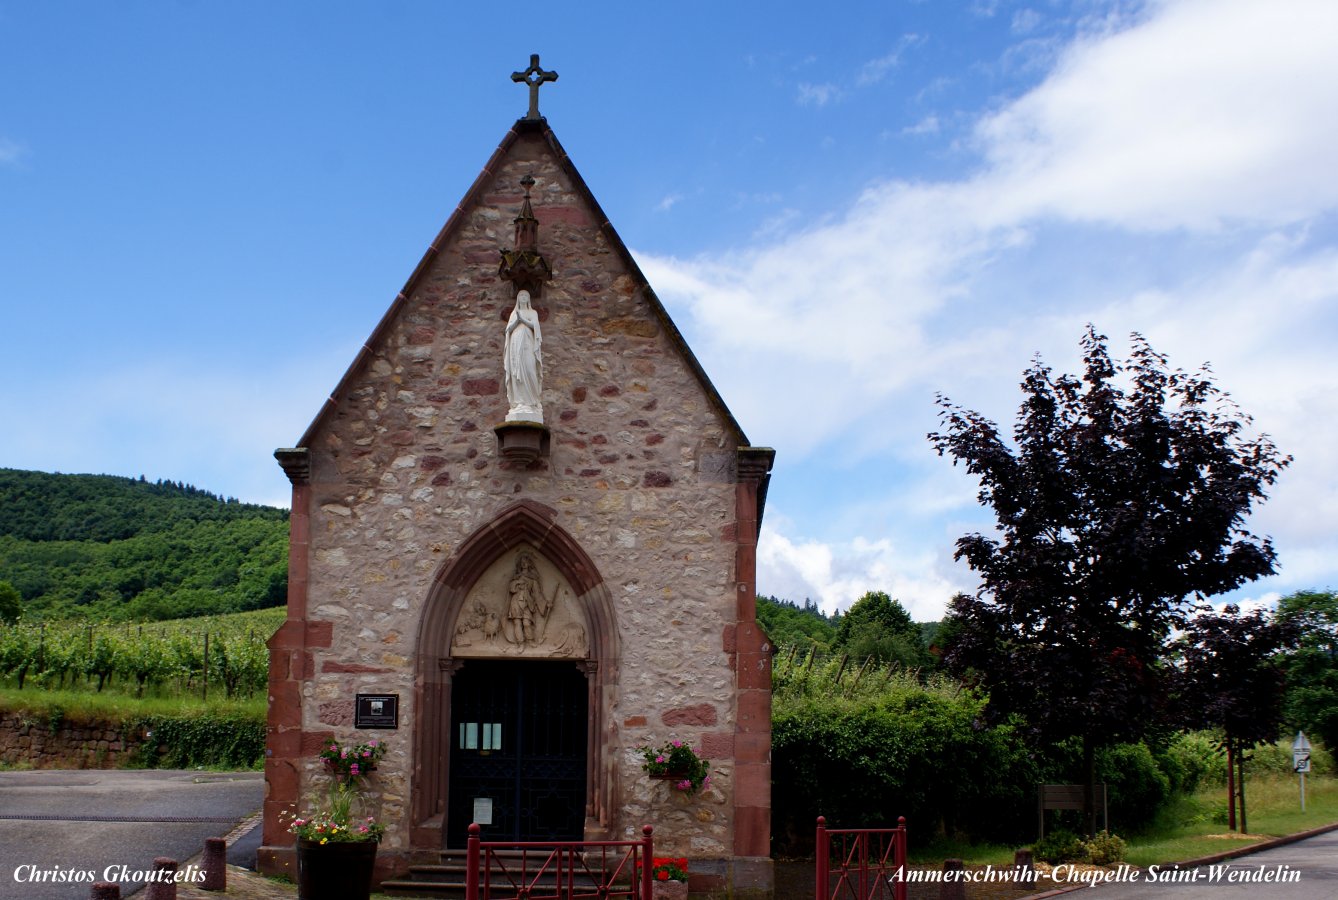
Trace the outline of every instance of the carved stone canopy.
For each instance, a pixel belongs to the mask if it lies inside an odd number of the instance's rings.
[[[572,587],[551,562],[531,546],[524,544],[502,556],[486,569],[466,595],[450,645],[450,657],[455,658],[489,658],[584,659],[589,656],[589,626],[585,615],[578,605]]]
[[[540,295],[543,284],[553,279],[552,272],[548,263],[538,249],[538,221],[533,212],[530,195],[530,191],[535,182],[532,176],[527,175],[520,181],[525,191],[520,213],[514,221],[514,249],[501,249],[501,259],[498,270],[500,277],[512,283],[516,291],[527,290],[536,298]]]

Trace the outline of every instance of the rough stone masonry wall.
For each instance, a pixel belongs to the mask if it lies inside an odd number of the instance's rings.
[[[121,723],[108,721],[68,722],[52,723],[17,713],[0,713],[0,762],[11,765],[27,765],[37,768],[113,768],[134,761],[141,761],[146,742],[142,735],[124,733]],[[157,753],[159,748],[153,745],[151,752]]]
[[[558,510],[557,520],[592,557],[614,599],[621,659],[617,662],[616,703],[607,721],[617,774],[616,833],[631,839],[647,821],[657,825],[657,848],[700,859],[732,855],[731,786],[734,727],[734,679],[726,646],[735,620],[733,463],[738,440],[646,302],[642,287],[608,244],[593,213],[558,165],[540,134],[522,135],[494,173],[493,183],[431,266],[311,443],[309,633],[332,629],[308,649],[303,715],[308,753],[323,734],[366,739],[350,729],[354,693],[386,690],[401,694],[400,730],[381,734],[390,748],[374,782],[382,813],[391,823],[385,849],[404,848],[408,834],[412,734],[420,713],[412,707],[416,629],[435,574],[462,540],[515,500],[531,499]],[[537,300],[543,331],[545,416],[552,433],[548,459],[519,470],[499,461],[493,430],[508,411],[502,380],[502,335],[514,292],[496,276],[499,247],[509,247],[525,174],[533,174],[540,247],[557,276]],[[642,775],[635,747],[672,738],[689,741],[713,759],[716,772],[706,794],[691,800]],[[303,789],[309,797],[320,787],[314,760],[307,759]]]

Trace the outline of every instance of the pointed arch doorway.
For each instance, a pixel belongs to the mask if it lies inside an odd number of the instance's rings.
[[[619,665],[612,599],[593,561],[558,523],[556,510],[528,500],[508,507],[466,539],[438,571],[418,632],[418,718],[415,724],[415,775],[412,787],[415,846],[463,847],[467,826],[482,813],[493,820],[484,835],[497,840],[608,839],[617,811],[610,806],[615,772],[608,758],[617,736],[608,727]],[[532,590],[517,582],[532,577]]]
[[[464,847],[470,822],[482,824],[485,840],[547,841],[581,840],[584,836],[588,726],[588,688],[585,673],[573,662],[477,659],[465,661],[452,679],[452,719],[447,816],[447,847]]]

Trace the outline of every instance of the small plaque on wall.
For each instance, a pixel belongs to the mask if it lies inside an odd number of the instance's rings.
[[[355,727],[365,729],[398,729],[398,694],[357,694],[355,706]]]

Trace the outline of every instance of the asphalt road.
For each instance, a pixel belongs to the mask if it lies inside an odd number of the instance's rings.
[[[1104,885],[1072,895],[1083,900],[1238,900],[1243,897],[1258,900],[1332,900],[1338,897],[1338,830],[1273,849],[1263,851],[1215,865],[1177,872],[1167,869],[1143,872],[1137,881]]]
[[[240,821],[260,808],[263,797],[263,775],[258,772],[224,773],[162,770],[38,770],[0,773],[0,900],[87,900],[92,881],[119,880],[125,897],[144,884],[133,873],[152,869],[153,858],[164,855],[183,862],[201,851],[205,838],[226,836]]]

